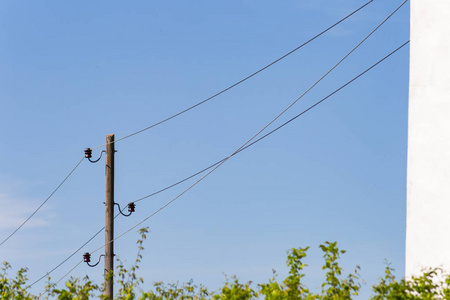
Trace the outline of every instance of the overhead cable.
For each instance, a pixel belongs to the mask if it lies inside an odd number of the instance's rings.
[[[312,85],[283,111],[273,120],[266,125],[262,130],[255,135],[255,137],[258,135],[277,119],[283,114],[291,107],[302,98],[311,90],[330,73],[350,55],[389,19],[409,0],[406,0],[399,6],[387,17],[374,29],[367,35],[350,51],[337,63],[328,71]],[[134,201],[135,203],[165,191],[202,173],[219,164],[223,163],[227,158],[225,158],[208,167],[182,180],[163,189],[151,194],[138,199]],[[249,145],[244,145],[243,149],[238,149],[236,153],[232,154],[232,156],[238,153],[252,145],[258,141],[263,139],[261,138]],[[272,130],[270,133],[265,135],[263,138],[265,137],[273,132]]]
[[[343,85],[316,103],[279,126],[257,139],[244,147],[238,151],[233,155],[235,155],[243,151],[282,128],[308,111],[327,99],[335,94],[361,76],[377,65],[404,46],[410,42],[408,40],[407,42],[395,50],[390,54],[375,64],[371,67]],[[133,201],[135,203],[151,197],[174,187],[188,180],[201,174],[217,165],[225,160],[227,158],[224,158],[211,165],[193,174],[175,183],[166,187],[155,192]]]
[[[235,153],[233,154],[235,155],[248,148],[285,126],[307,112],[313,108],[326,100],[344,88],[379,64],[409,43],[409,40],[399,47],[370,67],[325,97],[308,108],[287,121],[264,135],[247,145]],[[221,160],[198,172],[165,188],[144,197],[138,199],[133,202],[138,202],[145,199],[153,196],[171,188],[196,176],[208,170],[222,162],[227,158]],[[43,279],[66,262],[85,246],[93,239],[102,231],[105,230],[103,226],[98,232],[85,243],[75,251],[67,258],[50,271],[28,286],[31,287],[41,280]],[[135,228],[150,218],[170,204],[168,203],[162,207],[139,223],[132,228],[122,234],[121,236],[127,233]],[[100,248],[98,250],[94,250],[92,253],[99,250]],[[77,266],[80,264],[78,262]],[[119,215],[118,213],[116,217]]]
[[[180,194],[165,205],[136,225],[111,241],[111,242],[119,238],[135,228],[166,207],[181,196],[206,177],[232,156],[244,150],[271,134],[281,128],[308,111],[328,98],[361,76],[391,55],[408,43],[409,41],[392,52],[384,58],[368,69],[335,91],[295,117],[273,130],[263,136],[252,142],[251,141],[263,131],[299,100],[325,77],[344,60],[384,23],[402,6],[408,1],[406,0],[378,26],[332,68],[289,106],[242,146],[229,156],[203,170],[159,191],[134,201],[137,202],[152,196],[177,185],[185,181],[202,173],[215,166],[216,167]],[[103,246],[91,252],[91,253],[95,252],[102,248]],[[371,0],[366,5],[372,2]],[[137,132],[131,135],[139,133]],[[146,129],[152,128],[150,127]],[[121,139],[127,138],[125,137]]]
[[[52,283],[52,287],[54,287],[63,279],[76,269],[83,261],[84,260],[81,260],[71,269],[61,277],[53,284]],[[38,296],[39,299],[45,295],[50,292],[50,288],[46,288],[46,290]]]
[[[83,157],[64,179],[48,197],[40,205],[26,220],[16,229],[6,238],[0,243],[0,247],[1,246],[8,240],[19,230],[39,211],[44,205],[56,192],[66,181],[78,167],[81,163],[83,161],[84,157]]]
[[[105,227],[102,227],[99,231],[92,236],[92,237],[76,250],[69,256],[51,270],[35,281],[28,286],[29,287],[31,287],[43,279],[49,276],[50,274],[61,266],[71,258],[77,253],[91,241],[99,234],[103,231]]]
[[[43,279],[47,277],[53,272],[60,267],[76,254],[84,247],[103,231],[106,227],[103,227],[99,230],[81,246],[65,259],[57,265],[51,270],[29,285],[28,288],[32,287],[34,285]],[[121,210],[119,206],[119,211],[120,212],[115,215],[114,219],[118,217],[121,213],[122,215],[124,210],[128,207],[128,205]]]
[[[199,106],[235,87],[270,67],[305,46],[314,40],[330,30],[359,11],[361,10],[369,4],[375,0],[371,0],[366,3],[362,6],[357,9],[340,20],[321,32],[299,46],[272,62],[241,80],[222,90],[200,102],[197,103],[167,118],[160,121],[140,130],[128,135],[118,139],[113,142],[115,143],[128,138],[135,135],[143,132],[166,122],[176,117],[189,111],[194,108]],[[95,149],[108,145],[106,144],[91,148]]]
[[[90,252],[91,254],[103,248],[108,244],[120,238],[146,221],[161,211],[183,195],[192,188],[213,172],[230,158],[240,151],[245,147],[250,145],[249,142],[258,134],[256,134],[243,145],[222,161],[218,164],[210,171],[174,198],[161,207],[153,213],[135,225],[112,240],[98,248]],[[308,108],[287,123],[297,118],[307,112],[350,84],[376,66],[405,46],[410,41],[408,41],[402,45],[383,58],[360,74],[345,84],[329,95]],[[282,127],[280,127],[275,130],[277,130]]]

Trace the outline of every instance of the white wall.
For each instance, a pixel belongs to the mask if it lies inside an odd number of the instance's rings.
[[[450,0],[411,0],[411,43],[408,151],[407,194],[406,272],[406,276],[416,274],[424,267],[442,267],[450,273]]]

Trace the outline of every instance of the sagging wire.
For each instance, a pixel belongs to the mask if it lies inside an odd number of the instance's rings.
[[[391,56],[409,43],[409,40],[403,44],[367,69],[359,74],[349,81],[308,108],[289,120],[241,149],[236,154],[246,149],[272,134],[293,121],[315,107],[334,95],[352,83]],[[66,262],[85,246],[102,231],[104,230],[104,226],[98,232],[79,248],[75,251],[67,258],[50,271],[30,285],[28,287],[32,286],[39,282]],[[222,162],[226,159],[225,158],[212,165],[192,175],[187,178],[172,185],[155,193],[149,195],[138,200],[143,200],[156,194],[162,192],[204,172]],[[130,229],[115,238],[116,240],[138,226],[156,214],[169,205],[172,201],[171,201],[137,224]],[[62,277],[60,279],[57,283],[74,270],[78,266],[84,261],[82,260],[73,268]],[[101,249],[101,247],[91,252],[91,253],[95,252]],[[119,213],[114,217],[116,218],[120,215]],[[123,209],[125,210],[127,206]]]
[[[145,128],[130,134],[119,139],[114,141],[113,143],[123,140],[135,135],[143,132],[166,122],[197,107],[228,91],[246,81],[251,78],[287,57],[305,46],[327,32],[338,25],[358,12],[374,1],[371,0],[366,3],[346,16],[316,35],[297,47],[253,73],[235,83],[228,87],[220,91],[206,99],[195,104],[165,119],[151,125]],[[94,147],[93,149],[100,148],[108,144],[104,144]]]
[[[126,234],[140,225],[164,209],[184,194],[210,174],[222,164],[231,157],[235,155],[239,151],[235,151],[235,152],[226,158],[216,167],[177,196],[165,204],[157,210],[150,215],[145,218],[141,221],[118,236],[108,242],[102,246],[90,252],[91,253],[98,251],[107,245],[122,237]],[[409,40],[403,44],[380,60],[364,71],[330,94],[324,98],[314,104],[281,126],[280,126],[273,131],[275,131],[299,117],[306,113],[326,100],[350,84],[362,76],[382,62],[402,48],[407,45],[410,41]],[[242,150],[243,149],[242,145],[239,149]]]
[[[52,287],[56,287],[60,281],[61,281],[78,267],[83,261],[84,260],[81,260],[70,270],[61,277],[60,278],[58,281],[53,284],[52,283]],[[46,288],[46,290],[39,295],[38,298],[39,299],[47,294],[51,292],[51,288]]]
[[[18,231],[37,213],[58,190],[67,180],[74,172],[77,169],[84,159],[84,156],[69,173],[62,181],[53,191],[40,205],[26,220],[22,222],[20,226],[19,226],[7,237],[0,243],[0,247],[1,246],[7,241]]]
[[[331,94],[314,105],[308,109],[307,110],[307,111],[320,103],[335,93],[355,80],[361,76],[382,61],[408,43],[409,41],[394,51],[376,64],[343,86]],[[263,138],[267,136],[268,134],[250,144],[240,148],[240,149],[225,159],[217,163],[217,164],[221,163],[220,164],[224,162],[230,157],[251,145]],[[302,114],[306,112],[305,110],[304,112],[298,115],[283,125],[284,126],[285,125]],[[169,204],[175,200],[174,198],[173,200],[168,203],[155,213],[159,212],[161,210]],[[134,227],[133,228],[140,224],[152,216],[149,216],[141,222]],[[127,231],[120,236],[116,238],[116,239],[122,236],[129,231]],[[277,127],[274,131],[277,130],[283,126]],[[402,5],[406,2],[408,1],[405,1]],[[273,132],[272,130],[269,134]],[[98,251],[98,248],[97,250],[94,251]]]
[[[102,227],[101,229],[97,231],[94,235],[81,246],[76,250],[69,256],[51,270],[47,272],[47,273],[36,280],[26,288],[30,288],[48,276],[65,263],[76,254],[84,247],[102,232],[105,228],[106,227]],[[127,205],[115,215],[114,219],[115,219],[121,214],[123,214],[123,210],[125,210],[132,202],[135,207],[133,201]],[[133,210],[134,212],[134,207]]]
[[[231,155],[232,157],[236,154],[249,147],[260,140],[273,132],[273,131],[252,142],[251,141],[271,124],[271,123],[285,112],[311,90],[330,73],[349,56],[359,47],[371,36],[399,10],[408,0],[405,0],[390,14],[377,26],[368,34],[350,51],[337,63],[328,71],[312,85],[282,112],[273,120],[268,124],[259,132],[248,142]],[[175,186],[212,168],[225,162],[229,158],[225,158],[212,165],[172,185],[154,193],[143,197],[133,202],[137,202],[143,200]],[[274,131],[280,129],[278,128],[274,130]]]

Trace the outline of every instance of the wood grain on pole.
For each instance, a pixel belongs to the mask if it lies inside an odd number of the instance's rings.
[[[112,274],[114,270],[114,241],[113,243],[114,235],[114,156],[115,152],[114,141],[114,134],[106,135],[106,173],[105,175],[106,179],[105,198],[106,202],[105,209],[105,276],[105,296],[109,299],[113,299],[113,278]]]

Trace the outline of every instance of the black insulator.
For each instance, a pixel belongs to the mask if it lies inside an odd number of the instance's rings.
[[[135,212],[135,207],[136,205],[132,202],[128,204],[128,210],[130,213]]]
[[[89,263],[90,261],[90,255],[91,257],[90,253],[86,252],[86,254],[85,252],[83,256],[84,262]]]
[[[85,154],[85,158],[91,158],[92,156],[92,149],[88,148],[87,148],[84,150]]]

